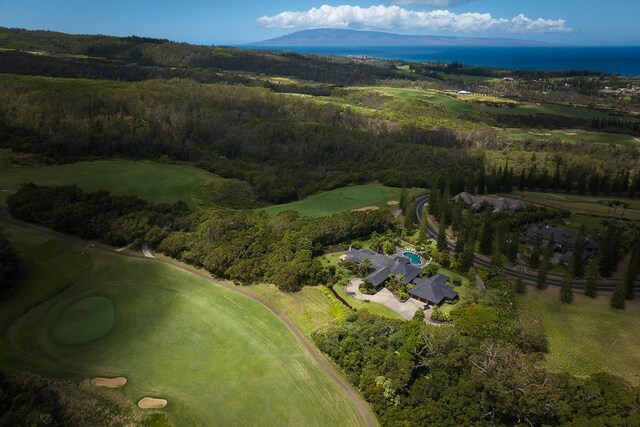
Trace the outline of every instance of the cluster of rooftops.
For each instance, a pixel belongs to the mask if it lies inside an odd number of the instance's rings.
[[[420,265],[412,264],[409,259],[399,254],[388,256],[377,253],[368,249],[351,249],[342,256],[340,260],[368,266],[373,271],[362,280],[368,281],[378,290],[382,288],[387,280],[393,275],[400,278],[403,283],[415,285],[408,292],[411,297],[431,305],[440,305],[447,300],[455,300],[459,295],[447,284],[449,277],[440,274],[436,274],[428,278],[419,277],[425,267],[424,263]]]
[[[493,213],[503,212],[510,210],[514,211],[526,209],[527,205],[524,201],[505,198],[483,197],[475,196],[467,192],[463,192],[453,197],[453,200],[457,202],[462,202],[470,206],[474,209],[478,210],[482,209],[486,206],[491,206],[493,209]]]
[[[550,242],[553,242],[553,251],[562,254],[559,260],[562,263],[569,264],[572,260],[574,255],[574,251],[578,243],[579,238],[578,234],[571,230],[561,228],[546,226],[542,227],[532,226],[527,231],[527,238],[534,243],[539,237],[542,244],[540,249],[545,250]],[[582,256],[584,261],[594,254],[598,247],[596,242],[590,238],[585,236]]]

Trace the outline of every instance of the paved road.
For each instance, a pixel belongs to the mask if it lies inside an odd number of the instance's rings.
[[[522,272],[511,268],[505,268],[506,273],[510,278],[515,279],[522,277],[523,281],[532,284],[537,284],[537,275],[526,272]],[[429,197],[428,193],[423,193],[417,196],[416,213],[419,222],[422,222],[424,209],[428,205]],[[602,279],[604,282],[599,283],[597,287],[597,291],[608,292],[613,292],[619,282],[618,280]],[[491,261],[476,255],[474,258],[474,266],[479,267],[488,268],[492,265]],[[564,278],[556,276],[548,276],[546,282],[548,285],[560,287]],[[437,230],[428,222],[427,231],[430,238],[437,239]],[[583,291],[585,288],[585,280],[575,281],[573,289]],[[636,281],[635,287],[635,292],[640,292],[640,282]],[[449,249],[453,250],[455,246],[452,242],[448,242]]]
[[[302,344],[312,358],[318,365],[349,397],[357,407],[365,423],[369,427],[377,426],[378,424],[368,405],[337,371],[327,359],[307,337],[295,325],[290,318],[269,303],[247,289],[230,283],[217,281],[207,272],[169,258],[149,257],[145,254],[136,254],[128,252],[117,252],[115,248],[100,243],[88,242],[76,237],[57,232],[41,226],[13,219],[6,209],[1,209],[0,214],[0,220],[7,223],[35,230],[70,243],[85,250],[95,250],[150,262],[159,262],[198,276],[216,285],[221,286],[241,294],[259,303],[268,309],[281,320]],[[150,256],[151,252],[147,249]]]

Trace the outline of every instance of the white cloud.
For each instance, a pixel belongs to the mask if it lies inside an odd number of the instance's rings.
[[[468,33],[491,32],[516,33],[572,33],[572,29],[565,26],[565,19],[531,19],[522,14],[510,19],[502,18],[495,18],[489,13],[456,13],[445,10],[417,11],[405,9],[394,5],[390,6],[379,5],[366,8],[348,5],[334,6],[324,5],[318,8],[313,8],[307,11],[285,11],[273,16],[261,16],[257,21],[260,26],[272,28],[325,28],[394,30],[412,30]]]
[[[417,5],[433,7],[453,7],[468,3],[476,0],[388,0],[387,2],[392,4],[399,5]]]

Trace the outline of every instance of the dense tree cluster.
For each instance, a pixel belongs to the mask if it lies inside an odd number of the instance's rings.
[[[260,199],[275,202],[291,201],[318,191],[348,184],[378,180],[392,186],[425,186],[429,170],[465,170],[476,163],[476,156],[459,145],[454,134],[446,130],[417,130],[410,126],[402,126],[384,119],[366,116],[338,104],[324,104],[298,97],[280,95],[261,88],[220,84],[204,85],[182,80],[121,83],[99,81],[55,80],[31,77],[5,76],[0,79],[0,145],[22,152],[43,153],[49,161],[62,162],[94,156],[140,158],[158,158],[164,155],[193,164],[228,178],[240,179],[249,182]]]
[[[541,351],[546,351],[546,340],[539,320],[526,312],[519,313],[513,309],[510,285],[503,275],[494,270],[487,279],[489,295],[479,296],[478,302],[461,302],[462,307],[454,311],[455,326],[426,326],[420,317],[405,323],[378,317],[364,313],[352,314],[347,320],[316,332],[314,338],[319,347],[341,367],[350,381],[359,388],[366,400],[371,403],[382,424],[390,426],[414,425],[556,425],[575,423],[632,425],[640,420],[640,389],[632,387],[615,377],[600,374],[584,379],[546,372],[539,364]]]
[[[26,184],[16,193],[8,197],[7,202],[11,212],[18,219],[38,223],[65,233],[78,235],[86,239],[98,239],[116,246],[146,243],[170,256],[207,269],[216,276],[247,283],[268,281],[287,291],[295,291],[306,285],[325,283],[331,279],[316,258],[325,247],[387,231],[393,227],[393,218],[385,211],[347,212],[324,218],[311,219],[301,218],[296,212],[284,212],[274,218],[269,218],[265,212],[221,210],[209,210],[191,214],[184,203],[169,204],[151,204],[135,197],[112,196],[105,192],[86,193],[75,186],[47,187]]]

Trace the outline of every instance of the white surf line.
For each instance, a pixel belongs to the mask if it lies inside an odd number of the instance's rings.
[[[145,257],[150,258],[155,258],[155,257],[150,251],[148,247],[147,243],[143,243],[142,246],[142,251]]]

